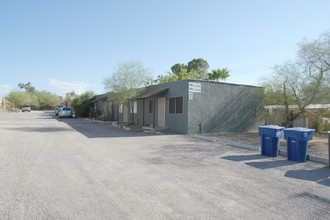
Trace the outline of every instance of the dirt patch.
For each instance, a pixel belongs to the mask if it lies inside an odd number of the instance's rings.
[[[261,145],[260,137],[258,133],[258,132],[236,133],[231,133],[223,132],[225,133],[220,133],[204,134],[205,136],[212,137],[216,138],[217,142],[235,142],[239,143],[252,145],[259,146]],[[307,153],[310,155],[328,158],[328,134],[314,134],[313,139],[308,142],[308,148]],[[282,136],[280,140],[280,144],[279,148],[286,151],[287,149],[287,145],[286,141],[283,136]]]

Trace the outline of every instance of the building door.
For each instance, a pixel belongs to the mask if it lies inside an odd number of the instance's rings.
[[[123,122],[128,122],[128,109],[127,105],[124,105],[123,118]]]
[[[165,127],[165,98],[158,98],[158,126],[161,127]]]

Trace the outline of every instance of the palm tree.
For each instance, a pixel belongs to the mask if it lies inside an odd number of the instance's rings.
[[[211,69],[212,73],[208,73],[209,78],[210,80],[214,80],[218,82],[219,80],[220,79],[224,81],[230,76],[229,73],[230,72],[227,68],[223,68],[221,69]]]

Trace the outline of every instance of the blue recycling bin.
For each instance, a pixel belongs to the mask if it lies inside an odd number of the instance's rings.
[[[281,137],[283,134],[284,127],[282,127],[274,125],[269,125],[265,126],[260,126],[258,127],[259,131],[259,135],[261,139],[261,154],[264,155],[273,157],[277,157],[278,156],[279,146],[279,141]]]
[[[288,160],[296,161],[301,162],[306,162],[307,153],[308,141],[313,139],[313,135],[316,129],[312,129],[297,127],[294,128],[288,128],[284,130],[284,138],[286,139],[287,143],[287,156]]]

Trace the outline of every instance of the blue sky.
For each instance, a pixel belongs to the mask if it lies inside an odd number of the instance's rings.
[[[195,58],[202,58],[208,61],[211,69],[227,67],[231,72],[227,82],[242,84],[259,85],[261,78],[270,74],[272,66],[295,58],[298,43],[304,39],[315,40],[323,32],[330,29],[330,0],[324,0],[248,1],[194,0],[123,0],[119,1],[103,0],[21,0],[0,0],[0,96],[6,96],[10,90],[18,88],[16,84],[30,82],[39,90],[47,90],[63,96],[68,91],[74,90],[78,93],[89,90],[99,93],[105,92],[102,82],[105,77],[110,76],[118,63],[129,61],[140,61],[153,72],[154,78],[170,70],[171,66],[177,63],[186,63]]]

